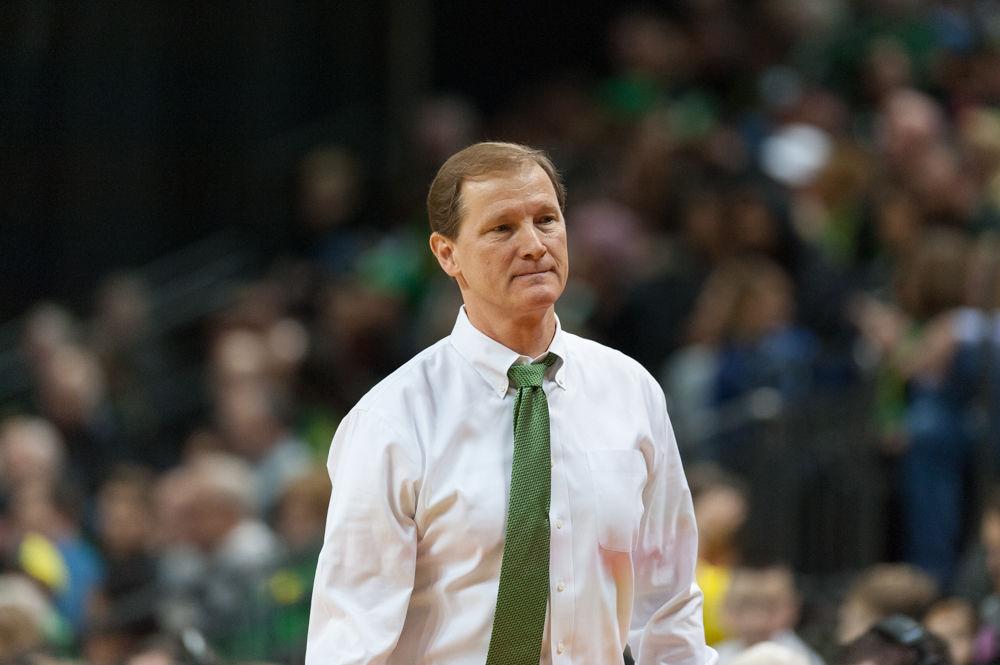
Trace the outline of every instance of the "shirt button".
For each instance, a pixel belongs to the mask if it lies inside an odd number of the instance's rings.
[[[565,649],[565,645],[564,642],[560,641],[557,644],[557,653],[560,654],[564,653]]]
[[[561,592],[565,590],[567,585],[563,582],[559,582],[557,586],[557,591]]]
[[[563,522],[561,519],[557,519],[555,523],[555,525],[557,529],[561,529],[563,526]]]

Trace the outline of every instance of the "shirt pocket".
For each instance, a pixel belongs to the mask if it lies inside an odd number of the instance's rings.
[[[613,449],[587,450],[587,460],[593,484],[599,546],[608,550],[620,552],[631,552],[637,543],[638,529],[643,512],[642,495],[646,477],[645,458],[636,450]]]

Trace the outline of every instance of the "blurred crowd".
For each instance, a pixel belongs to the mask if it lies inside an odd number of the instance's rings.
[[[336,423],[366,390],[419,349],[449,333],[461,301],[428,252],[424,195],[437,167],[453,152],[483,137],[516,141],[547,149],[568,182],[571,282],[557,309],[564,328],[628,352],[661,380],[690,480],[701,534],[700,580],[706,594],[706,629],[727,664],[760,642],[773,642],[812,664],[840,662],[839,649],[891,614],[908,615],[942,640],[954,665],[1000,662],[1000,497],[991,491],[1000,462],[1000,7],[996,0],[775,0],[764,2],[689,0],[665,8],[622,12],[608,28],[609,70],[554,73],[511,93],[503,108],[486,116],[458,93],[427,97],[412,114],[401,174],[379,170],[373,157],[334,143],[312,146],[289,176],[288,224],[261,231],[268,248],[263,270],[214,290],[211,314],[182,325],[166,325],[156,288],[138,272],[105,278],[86,307],[41,301],[22,317],[18,357],[24,380],[0,405],[0,662],[74,660],[99,665],[240,661],[301,662],[309,599],[330,488],[323,463]],[[775,506],[785,478],[800,482],[809,468],[828,508],[821,514]],[[853,482],[874,491],[863,510],[836,497]],[[835,555],[863,531],[873,546],[852,560]],[[820,556],[797,546],[814,532],[823,532]],[[847,457],[831,481],[821,461],[831,456]]]

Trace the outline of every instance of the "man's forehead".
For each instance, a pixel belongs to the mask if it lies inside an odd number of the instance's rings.
[[[519,183],[525,187],[539,178],[549,179],[544,169],[537,162],[529,161],[508,168],[493,170],[478,174],[463,176],[463,186],[478,187],[487,186],[493,183],[502,183],[514,187]]]
[[[490,207],[524,203],[535,203],[539,204],[558,203],[555,189],[547,173],[538,164],[528,164],[522,169],[495,172],[463,178],[462,193],[465,198],[473,197],[482,198],[484,204]]]

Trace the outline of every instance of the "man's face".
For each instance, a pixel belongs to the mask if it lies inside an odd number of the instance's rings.
[[[568,273],[568,258],[566,228],[553,184],[541,166],[531,164],[517,171],[467,179],[462,184],[462,217],[457,238],[450,239],[432,233],[432,248],[443,269],[457,281],[471,318],[486,322],[513,321],[542,313],[553,306],[565,287]]]

